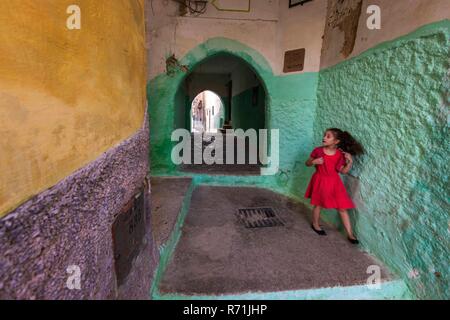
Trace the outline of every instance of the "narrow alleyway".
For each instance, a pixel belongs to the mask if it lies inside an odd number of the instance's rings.
[[[198,297],[236,296],[258,292],[264,294],[326,288],[359,286],[366,287],[369,266],[379,266],[382,283],[394,281],[383,265],[372,257],[347,241],[336,229],[328,225],[324,226],[328,233],[327,237],[320,237],[311,230],[307,208],[298,202],[265,189],[242,187],[217,187],[199,185],[193,191],[187,215],[178,222],[182,228],[172,236],[179,239],[173,252],[167,252],[168,263],[164,265],[154,298],[175,297],[193,298]],[[156,178],[152,180],[153,190],[153,221],[157,230],[165,229],[164,233],[155,235],[158,245],[162,246],[169,241],[168,229],[175,229],[184,199],[181,195],[186,194],[192,182],[189,178]],[[266,218],[264,223],[252,224],[253,228],[247,228],[237,213],[241,208],[272,208],[281,224],[268,227],[271,219]],[[253,223],[258,216],[253,216]]]
[[[250,147],[250,142],[248,138],[243,141],[245,156],[242,163],[238,163],[237,149],[238,145],[236,134],[216,133],[216,135],[221,135],[222,143],[222,147],[220,153],[219,152],[218,143],[212,140],[206,135],[200,136],[198,140],[193,135],[202,135],[199,133],[192,133],[191,136],[191,159],[190,163],[180,165],[180,171],[187,173],[219,175],[236,175],[240,176],[247,175],[260,175],[261,164],[258,158],[253,162],[250,161],[249,151]],[[202,155],[204,154],[205,150],[211,143],[215,143],[216,148],[213,154],[223,160],[219,163],[206,164],[202,156],[201,163],[197,164],[196,165],[194,153],[200,151]],[[232,160],[233,164],[227,164],[227,140],[233,141],[234,156]],[[196,141],[201,141],[201,145],[197,145]]]

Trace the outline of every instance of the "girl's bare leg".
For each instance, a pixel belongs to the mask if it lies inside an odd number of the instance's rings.
[[[356,239],[356,238],[353,234],[352,228],[349,215],[347,210],[343,209],[344,210],[338,210],[342,221],[345,229],[349,238],[352,239]]]
[[[320,217],[321,207],[319,206],[314,206],[313,209],[313,214],[312,221],[313,227],[317,230],[321,230],[319,223],[320,223]]]

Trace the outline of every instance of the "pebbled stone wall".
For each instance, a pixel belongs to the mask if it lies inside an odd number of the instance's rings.
[[[112,226],[117,216],[143,185],[148,174],[148,147],[149,135],[147,118],[144,127],[122,143],[104,153],[97,159],[44,192],[34,197],[0,220],[0,299],[148,299],[153,274],[156,264],[157,252],[153,242],[150,226],[150,193],[145,194],[146,220],[146,232],[138,254],[132,263],[132,267],[124,283],[118,287],[115,274]],[[69,275],[66,270],[71,265],[80,266],[81,276],[81,290],[69,290],[66,285]]]
[[[366,154],[357,160],[351,173],[357,179],[352,179],[358,193],[353,195],[358,201],[358,207],[353,216],[357,233],[364,246],[371,251],[402,277],[417,297],[431,299],[437,298],[448,299],[450,295],[448,258],[450,254],[449,194],[448,181],[449,165],[449,98],[450,20],[446,20],[424,27],[409,35],[376,47],[357,57],[320,72],[318,91],[318,104],[314,131],[315,141],[319,144],[324,129],[333,126],[350,131],[365,146]]]

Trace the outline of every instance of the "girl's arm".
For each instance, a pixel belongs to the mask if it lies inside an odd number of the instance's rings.
[[[308,167],[315,165],[319,165],[323,164],[323,159],[322,157],[318,158],[314,158],[310,157],[305,163]]]
[[[343,152],[346,160],[346,164],[340,169],[340,171],[342,174],[346,174],[351,170],[353,161],[351,154]]]

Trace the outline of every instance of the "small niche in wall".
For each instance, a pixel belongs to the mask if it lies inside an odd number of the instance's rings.
[[[133,260],[139,253],[145,237],[146,229],[146,194],[148,191],[148,185],[145,181],[144,185],[138,193],[134,195],[130,201],[125,205],[113,223],[112,231],[114,251],[115,268],[118,286],[122,285],[125,281],[132,267]]]
[[[302,49],[298,49],[287,51],[285,52],[284,61],[284,65],[283,72],[286,73],[290,72],[303,71],[304,67],[305,53],[305,48],[300,48]]]

